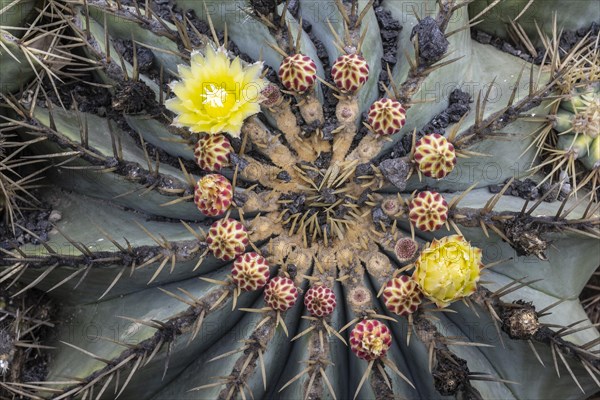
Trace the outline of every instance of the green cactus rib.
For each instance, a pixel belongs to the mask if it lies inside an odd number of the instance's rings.
[[[432,398],[519,399],[544,397],[581,398],[599,387],[598,327],[590,322],[577,298],[598,265],[599,214],[594,181],[567,189],[559,182],[532,201],[507,195],[516,179],[530,175],[539,186],[548,179],[539,147],[553,145],[549,132],[559,102],[556,93],[588,71],[596,38],[586,38],[564,55],[552,49],[559,36],[543,39],[550,67],[537,67],[469,38],[474,6],[452,0],[422,0],[411,10],[409,1],[299,1],[295,10],[277,3],[234,0],[216,3],[176,0],[177,11],[169,22],[147,4],[93,0],[80,4],[46,0],[40,4],[61,28],[37,80],[18,83],[31,91],[4,95],[2,132],[16,133],[30,155],[21,155],[11,172],[23,177],[25,183],[43,173],[49,187],[36,185],[39,203],[60,213],[44,241],[34,228],[15,224],[35,242],[5,241],[0,249],[0,283],[19,287],[18,296],[35,287],[46,291],[60,306],[47,382],[3,382],[0,390],[30,398],[146,398],[154,400],[212,398]],[[245,118],[239,138],[230,139],[235,152],[220,173],[231,180],[235,193],[232,205],[223,217],[237,219],[248,232],[247,252],[255,251],[268,261],[270,277],[291,278],[302,303],[308,288],[323,284],[334,292],[338,302],[331,315],[316,318],[303,304],[279,312],[261,290],[245,293],[234,283],[232,263],[213,256],[207,232],[216,219],[204,216],[192,201],[197,180],[206,174],[195,164],[193,147],[202,135],[174,125],[164,101],[173,96],[166,82],[184,78],[177,66],[191,63],[191,51],[229,45],[228,58],[240,53],[265,61],[265,73],[280,100]],[[477,291],[444,309],[430,296],[407,319],[388,311],[382,294],[388,281],[416,268],[394,252],[398,238],[412,238],[421,248],[456,233],[485,253]],[[444,134],[459,158],[454,170],[443,179],[423,178],[415,157],[417,132],[448,106],[447,93],[459,87],[473,95],[473,109]],[[299,52],[313,58],[321,81],[305,93],[284,92],[273,78],[284,56]],[[364,113],[379,96],[397,98],[406,110],[406,124],[398,134],[382,139],[363,127]],[[423,190],[438,191],[448,203],[448,213],[442,228],[434,232],[421,231],[409,221],[409,202]],[[327,70],[340,54],[361,53],[371,68],[368,82],[354,94],[335,90]],[[368,361],[358,358],[350,333],[361,321],[373,319],[388,329],[392,344],[386,354]],[[382,15],[401,22],[397,60],[389,87],[381,86],[383,47]],[[78,103],[88,84],[107,94],[111,105],[98,109]],[[77,88],[75,96],[53,86],[50,72]],[[449,49],[431,53],[426,37],[432,31]],[[412,137],[413,147],[391,161],[390,152]],[[152,68],[144,74],[139,63],[142,51],[152,56]],[[366,351],[378,352],[381,337],[363,339]],[[29,183],[14,190],[21,198],[28,197]],[[490,185],[505,184],[498,194],[490,194]],[[391,162],[398,170],[385,169],[382,160]],[[51,37],[44,26],[35,35]],[[333,128],[333,140],[324,134]],[[55,62],[60,55],[70,62]]]
[[[283,322],[277,320],[275,315],[255,313],[250,313],[241,322],[242,326],[255,326],[255,329],[249,329],[245,332],[227,335],[220,341],[215,350],[206,353],[199,359],[193,362],[202,369],[199,382],[208,382],[211,376],[222,376],[223,387],[215,386],[204,388],[200,385],[194,388],[182,390],[184,386],[177,387],[177,380],[183,380],[191,378],[181,374],[174,383],[174,388],[159,392],[155,398],[164,398],[173,397],[194,399],[199,395],[203,396],[216,397],[225,393],[241,391],[250,391],[257,396],[266,395],[268,388],[265,383],[273,380],[280,372],[287,360],[287,355],[290,350],[289,338],[280,332],[281,328],[277,328],[277,324],[291,325],[297,321],[301,310],[297,309],[286,313],[282,318]],[[258,310],[265,305],[261,299],[252,306]],[[232,370],[239,370],[239,377],[227,377]],[[222,362],[214,363],[207,361],[221,356]],[[227,353],[242,348],[240,355]]]
[[[136,132],[140,132],[146,142],[155,147],[174,157],[178,157],[183,160],[194,160],[194,156],[193,149],[188,145],[189,141],[184,139],[180,140],[174,139],[170,129],[160,122],[145,115],[126,115],[124,117],[128,125]]]
[[[55,224],[56,234],[42,246],[29,244],[12,251],[7,251],[0,264],[13,266],[2,273],[1,282],[17,278],[21,281],[56,294],[68,303],[91,302],[104,298],[112,298],[146,288],[150,283],[154,286],[189,278],[200,274],[205,274],[226,266],[225,262],[217,259],[208,253],[203,232],[207,230],[210,224],[182,224],[178,222],[158,221],[149,221],[142,215],[132,215],[126,211],[114,207],[108,207],[95,199],[77,196],[56,189],[44,200],[57,209],[64,210],[60,220]],[[128,225],[116,230],[108,228],[117,225],[117,221],[128,221]],[[42,273],[48,277],[41,281],[37,279]],[[256,245],[260,245],[265,240],[259,240]],[[82,293],[74,292],[78,288]]]
[[[437,369],[432,371],[435,380],[440,381],[444,379],[446,374],[452,376],[460,377],[461,371],[460,367],[456,368],[467,361],[458,357],[449,349],[448,345],[452,345],[452,342],[447,340],[437,329],[433,323],[420,315],[415,315],[415,331],[420,340],[430,349],[430,361],[429,368],[431,371],[434,358],[438,366],[445,365],[444,369]],[[475,399],[483,399],[478,390],[468,383],[459,389],[460,393],[464,396]],[[444,394],[450,394],[457,388],[449,387],[440,387]]]
[[[303,332],[312,327],[322,333],[315,335],[296,335],[292,347],[288,363],[292,368],[287,367],[279,379],[277,384],[273,386],[269,393],[270,396],[283,395],[292,398],[303,396],[307,393],[314,395],[321,395],[325,394],[333,396],[333,393],[340,398],[347,398],[349,395],[346,383],[348,378],[345,370],[337,368],[328,368],[332,362],[342,365],[347,365],[349,359],[348,349],[345,343],[336,338],[326,340],[327,328],[323,328],[323,324],[316,321],[305,311],[298,329],[299,332]],[[281,391],[282,387],[307,368],[311,369],[309,376],[326,374],[328,382],[323,378],[320,384],[313,384],[313,388],[308,388],[308,382],[303,379],[294,381]],[[329,326],[342,326],[345,320],[344,307],[340,307],[335,309]],[[337,283],[334,287],[336,296],[341,299],[342,294],[341,285]],[[331,353],[331,360],[323,356]]]
[[[562,333],[569,333],[575,331],[583,331],[593,329],[593,325],[579,324],[574,323],[572,329],[559,330],[556,332],[550,329],[555,321],[545,320],[537,330],[533,329],[527,334],[519,337],[508,334],[509,339],[506,343],[506,348],[515,351],[530,351],[534,353],[536,360],[530,363],[531,367],[541,359],[547,367],[553,366],[555,371],[571,375],[576,383],[582,375],[583,377],[590,366],[596,369],[597,359],[590,350],[594,345],[594,341],[588,336],[578,343],[577,349],[580,353],[582,362],[572,366],[572,375],[557,350],[560,346],[564,349],[563,354],[573,354],[573,348],[568,348],[572,345],[562,343]],[[496,318],[496,314],[502,321],[496,321],[506,333],[513,332],[512,327],[515,319],[523,310],[530,316],[535,309],[522,302],[515,301],[514,296],[508,295],[513,301],[509,303],[500,302],[500,307],[497,303],[493,306],[495,311],[485,318]],[[505,379],[522,379],[519,373],[512,372],[510,363],[503,361],[494,364],[494,370]],[[562,307],[566,309],[570,308],[568,302],[564,302],[557,306],[561,299],[549,304],[535,314],[539,317],[549,310],[553,313],[564,312],[557,309]],[[490,359],[497,357],[503,346],[499,345],[481,350]],[[528,393],[524,396],[532,396],[541,387],[535,386],[527,389]],[[485,290],[481,292],[481,297],[486,298],[489,303],[494,303],[494,299],[487,298],[488,294]],[[539,385],[549,384],[550,380],[540,379]],[[457,323],[461,319],[449,315],[449,319]],[[552,350],[549,354],[542,350],[548,345]],[[467,312],[466,307],[461,307],[461,312]],[[557,385],[558,387],[565,386],[564,382]],[[478,294],[472,300],[478,301]],[[531,377],[535,376],[535,372],[531,371]]]
[[[369,28],[377,27],[377,21],[373,10],[367,9],[359,27],[350,30],[350,35],[356,37],[364,36],[364,43],[371,44],[362,48],[362,53],[367,61],[372,73],[359,94],[358,100],[360,112],[364,112],[378,98],[379,92],[378,83],[379,77],[377,72],[382,70],[381,58],[383,57],[383,49],[379,43],[378,30]],[[328,37],[332,35],[332,30],[338,34],[344,30],[345,20],[340,11],[332,2],[321,3],[317,2],[308,2],[300,8],[300,16],[311,24],[311,30],[319,37]],[[329,60],[334,60],[344,53],[330,40],[326,40],[322,42],[327,52]],[[357,3],[360,10],[364,9],[368,2],[361,0]]]
[[[32,11],[38,1],[34,0],[15,2],[8,0],[2,0],[0,3],[0,19],[3,29],[10,30],[10,28],[14,28],[12,33],[18,36],[25,21],[30,19],[33,15]]]
[[[150,16],[139,18],[134,9],[129,7],[113,8],[106,1],[88,2],[89,16],[106,29],[111,37],[128,40],[134,40],[141,46],[145,46],[153,51],[161,68],[170,75],[175,75],[178,66],[181,62],[180,49],[184,47],[182,42],[177,42],[178,36],[173,33],[176,29],[174,25],[164,23]]]
[[[0,197],[0,209],[4,211],[4,222],[14,231],[14,224],[22,206],[35,208],[39,206],[39,200],[30,192],[36,188],[41,175],[47,169],[40,166],[45,160],[37,159],[23,160],[18,157],[18,154],[25,151],[32,144],[38,141],[37,139],[23,142],[14,133],[0,136],[0,145],[2,149],[0,153],[3,157],[0,161],[0,193],[2,193],[2,197]],[[25,175],[21,175],[17,172],[20,167],[37,165],[41,167],[35,171]]]
[[[59,109],[45,110],[38,106],[35,116],[40,127],[29,131],[38,136],[42,135],[49,139],[39,144],[46,151],[63,155],[58,162],[69,179],[60,180],[64,186],[108,199],[120,196],[115,202],[128,206],[137,208],[153,214],[161,214],[168,217],[185,219],[190,215],[194,215],[195,206],[187,202],[182,203],[183,208],[165,207],[160,205],[174,200],[174,196],[181,198],[185,192],[191,193],[189,188],[190,184],[181,171],[167,165],[161,165],[149,157],[146,152],[135,145],[132,138],[109,121],[90,114],[70,115]],[[78,154],[82,156],[72,161],[68,158]],[[140,200],[139,194],[147,192]],[[89,145],[94,150],[88,150]],[[146,203],[144,197],[149,198]]]
[[[537,32],[541,31],[550,36],[556,27],[560,30],[569,30],[574,31],[582,27],[586,27],[600,19],[600,11],[594,1],[579,1],[575,3],[567,10],[561,10],[562,3],[555,0],[542,1],[538,0],[475,0],[468,5],[471,17],[483,21],[477,25],[478,29],[503,38],[515,38],[517,31],[514,26],[519,26],[526,35],[536,44],[542,43]],[[480,13],[486,11],[484,15]]]
[[[110,40],[107,45],[108,32],[113,25],[125,22],[126,28],[136,31],[141,23],[138,19],[118,19],[123,17],[112,15],[106,18],[106,27],[103,20],[99,22],[90,18],[79,12],[75,24],[75,33],[89,44],[85,48],[92,60],[102,64],[104,68],[98,72],[99,79],[107,84],[125,88],[129,86],[139,78],[154,92],[155,96],[143,97],[144,107],[136,106],[136,112],[128,112],[125,117],[133,121],[150,119],[159,129],[146,130],[132,125],[132,128],[141,133],[148,142],[161,148],[166,144],[171,144],[189,156],[184,159],[193,159],[193,155],[189,151],[186,140],[180,143],[173,141],[173,135],[177,135],[187,140],[190,136],[186,131],[170,126],[170,122],[164,115],[166,111],[163,104],[166,95],[163,86],[168,77],[175,73],[171,70],[166,70],[161,64],[161,69],[164,75],[158,77],[158,82],[144,75],[134,73],[134,66],[118,53]],[[185,58],[184,54],[177,52],[172,55],[178,48],[176,42],[169,42],[171,47],[175,47],[169,55],[176,58],[178,64],[184,63]],[[154,48],[160,44],[149,41],[149,46],[155,57],[159,57],[162,53]],[[206,45],[207,41],[206,37],[200,36],[199,40]],[[136,37],[132,36],[124,39],[131,39]],[[162,36],[161,41],[167,40]],[[160,131],[165,131],[161,136]],[[170,139],[168,143],[166,139]]]
[[[37,126],[28,132],[35,137],[44,137],[49,139],[39,142],[36,146],[45,152],[54,153],[64,159],[57,163],[63,172],[56,170],[51,173],[60,186],[88,195],[111,200],[119,204],[151,214],[186,220],[204,220],[203,215],[197,213],[191,197],[198,177],[188,173],[185,165],[180,163],[180,170],[151,159],[145,147],[139,148],[132,137],[123,131],[111,121],[85,112],[72,116],[60,109],[37,107],[35,115]],[[237,193],[246,198],[246,203],[241,206],[245,212],[252,214],[258,211],[254,207],[261,205],[263,211],[272,211],[273,205],[266,195],[258,195],[240,188]],[[80,156],[73,161],[68,157]],[[69,175],[69,179],[61,179],[64,175]],[[234,171],[230,171],[228,175],[232,177]],[[239,177],[244,178],[243,172]]]
[[[14,81],[9,84],[3,82],[2,88],[2,92],[8,92],[17,90],[26,83],[34,76],[34,72],[31,70],[31,66],[27,63],[27,59],[17,44],[16,39],[8,33],[2,32],[0,39],[2,50],[2,56],[0,59],[0,66],[3,71],[8,71],[13,76],[23,76],[22,81]]]
[[[188,56],[178,50],[185,47],[180,41],[175,26],[158,18],[152,19],[139,15],[125,7],[105,9],[95,4],[94,18],[88,18],[80,11],[75,22],[75,32],[89,44],[86,48],[89,56],[105,66],[99,73],[99,78],[107,84],[116,85],[125,88],[130,86],[130,79],[134,78],[134,66],[120,55],[111,43],[106,44],[107,32],[114,31],[120,32],[123,39],[132,39],[143,41],[136,45],[142,47],[145,42],[153,55],[161,60],[168,56],[166,64],[161,64],[161,70],[165,74],[156,82],[142,74],[138,77],[155,92],[154,98],[144,98],[145,107],[140,108],[134,113],[128,113],[123,116],[130,127],[157,150],[184,160],[194,160],[193,145],[197,139],[184,130],[171,126],[170,121],[164,117],[166,111],[162,105],[167,94],[163,87],[169,76],[174,77],[177,71],[171,64],[183,64]],[[210,41],[205,35],[199,35],[196,39],[200,46],[196,45],[195,49],[201,49]],[[168,40],[170,50],[166,53],[160,50],[160,44]],[[123,30],[133,30],[132,36],[123,36]],[[153,28],[152,34],[145,31],[149,25]],[[181,136],[177,140],[174,135]],[[106,22],[103,20],[106,13]],[[158,35],[161,39],[155,39]]]
[[[13,80],[2,80],[2,84],[0,88],[0,93],[4,94],[18,90],[26,85],[35,74],[34,69],[39,67],[30,63],[31,61],[21,47],[20,39],[26,32],[21,28],[27,20],[32,19],[33,15],[32,11],[36,2],[35,0],[24,2],[18,2],[2,1],[0,4],[0,20],[1,24],[0,33],[0,66],[5,73],[18,78]]]
[[[118,334],[117,340],[119,345],[109,354],[102,350],[103,344],[111,343],[110,337],[101,339],[102,343],[98,342],[99,359],[85,367],[89,374],[83,381],[64,390],[65,397],[94,386],[100,382],[111,380],[126,366],[138,365],[140,372],[148,377],[166,376],[167,381],[177,375],[202,352],[207,349],[238,322],[243,313],[237,310],[231,311],[231,298],[226,299],[222,296],[226,290],[206,282],[198,284],[196,279],[186,283],[180,282],[164,286],[161,302],[169,304],[167,315],[156,315],[150,307],[145,310],[139,308],[142,301],[149,305],[154,303],[155,294],[139,292],[128,295],[121,300],[113,300],[96,310],[85,310],[91,306],[78,306],[79,310],[96,314],[105,313],[111,320],[110,324],[118,330],[125,326],[126,331]],[[63,374],[70,375],[76,372],[69,364],[81,357],[77,344],[85,345],[85,341],[72,343],[61,351],[59,363],[64,366]],[[142,396],[148,397],[160,384],[159,380],[149,378],[145,381],[132,381],[129,390],[133,389]],[[116,302],[121,304],[120,308],[129,315],[120,319],[111,311],[111,305]],[[252,295],[239,300],[240,307],[252,305]],[[84,317],[72,325],[79,330],[89,319]],[[226,270],[208,275],[215,279],[221,279],[225,277]],[[142,319],[148,310],[158,318],[154,321]],[[86,346],[87,351],[97,351]],[[188,355],[184,357],[182,351]]]
[[[72,18],[72,11],[54,3],[41,4],[42,1],[19,1],[3,2],[0,9],[0,65],[5,73],[9,74],[13,79],[2,79],[0,87],[0,94],[4,97],[13,92],[26,89],[31,86],[32,79],[37,85],[44,79],[49,79],[53,92],[58,92],[57,85],[64,79],[72,79],[77,77],[81,70],[86,68],[80,56],[76,55],[76,50],[85,44],[69,42],[71,38],[68,28]],[[61,36],[64,42],[55,39]],[[35,98],[40,93],[34,93]]]

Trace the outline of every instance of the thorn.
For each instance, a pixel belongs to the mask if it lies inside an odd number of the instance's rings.
[[[381,358],[381,360],[386,366],[387,366],[403,380],[407,383],[414,389],[416,389],[413,383],[403,374],[402,374],[394,363],[385,357]]]
[[[469,374],[468,378],[469,380],[484,381],[498,382],[502,383],[515,384],[519,384],[519,382],[511,381],[503,379],[490,375],[487,374],[483,375]]]
[[[514,181],[514,177],[511,177],[509,181],[505,184],[501,191],[492,197],[485,205],[483,210],[487,213],[491,212],[495,206],[502,197],[511,186]]]
[[[174,342],[169,342],[167,349],[167,352],[165,360],[165,364],[163,372],[161,379],[161,381],[164,381],[164,379],[168,370],[169,366],[170,358],[172,353],[172,349]]]
[[[91,357],[108,365],[110,365],[110,360],[105,359],[98,356],[82,348],[70,343],[60,340],[59,342],[83,353]]]
[[[163,329],[163,325],[154,320],[142,320],[134,318],[123,316],[117,316],[117,318],[119,318],[127,320],[132,322],[150,327],[158,330],[162,330]]]
[[[350,24],[350,19],[348,14],[346,8],[342,2],[342,0],[335,0],[335,1],[337,8],[341,15],[345,23],[348,25]]]
[[[205,1],[203,1],[204,9],[212,36],[213,40],[217,45],[218,46],[220,45],[217,33],[216,32],[212,19],[209,12]]]
[[[103,14],[103,20],[104,32],[105,36],[104,39],[105,45],[106,59],[106,63],[110,65],[111,62],[110,49],[111,44],[109,40],[109,36],[107,20],[107,14],[105,11]],[[88,21],[88,28],[89,26],[89,19]]]
[[[112,288],[114,287],[125,271],[127,267],[127,265],[123,265],[122,269],[120,271],[115,277],[111,283],[98,299],[99,300],[100,300],[109,293]],[[81,273],[81,270],[76,271]]]
[[[582,392],[583,393],[585,393],[585,391],[582,387],[579,382],[568,363],[564,357],[564,356],[560,350],[557,350],[559,356],[564,365],[574,381],[578,387]]]
[[[293,383],[302,377],[302,376],[310,371],[311,367],[307,367],[298,374],[292,378],[283,386],[279,389],[278,393],[280,393],[286,388]]]
[[[353,30],[357,29],[361,24],[362,21],[368,12],[370,9],[371,11],[374,1],[375,0],[369,0],[369,2],[367,3],[358,17],[355,24],[354,25]],[[368,26],[366,26],[364,30],[366,34]]]

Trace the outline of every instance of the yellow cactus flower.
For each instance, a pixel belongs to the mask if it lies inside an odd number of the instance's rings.
[[[232,60],[228,58],[226,50],[222,47],[215,50],[208,44],[204,55],[196,51],[191,54],[191,66],[179,65],[178,70],[181,80],[172,83],[171,88],[176,97],[166,101],[166,107],[177,115],[173,122],[175,126],[186,127],[192,132],[205,132],[209,134],[228,133],[234,137],[239,137],[244,120],[260,111],[261,91],[265,88],[267,81],[261,78],[263,63],[259,62],[246,66],[242,66],[242,61],[237,57]]]
[[[471,295],[476,289],[476,284],[480,278],[480,271],[483,266],[481,249],[471,246],[461,235],[452,235],[439,240],[435,240],[423,250],[415,263],[415,270],[412,277],[419,285],[424,295],[434,302],[439,307],[446,307],[453,301]]]

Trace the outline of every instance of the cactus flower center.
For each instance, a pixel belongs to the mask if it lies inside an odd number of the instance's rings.
[[[227,93],[223,88],[217,88],[214,84],[210,84],[208,89],[207,87],[204,94],[200,94],[204,99],[203,104],[209,104],[211,108],[218,107],[222,108],[224,105],[224,99],[226,99]]]
[[[370,334],[363,338],[362,345],[363,350],[372,354],[377,357],[380,356],[383,350],[384,346],[383,340],[379,337],[373,334]]]

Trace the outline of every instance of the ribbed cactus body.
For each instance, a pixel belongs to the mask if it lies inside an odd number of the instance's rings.
[[[584,398],[598,389],[598,333],[577,298],[598,266],[599,219],[596,192],[600,179],[597,95],[598,81],[596,36],[557,52],[559,38],[546,33],[552,19],[540,14],[546,62],[535,65],[472,39],[468,25],[483,17],[485,31],[498,21],[479,14],[491,2],[424,1],[175,1],[173,10],[164,5],[95,0],[80,4],[54,0],[1,2],[3,11],[21,7],[22,17],[7,16],[9,24],[31,29],[2,29],[0,65],[3,122],[0,128],[0,207],[8,232],[1,237],[0,280],[21,296],[44,289],[56,309],[48,342],[18,341],[18,318],[11,315],[9,336],[12,352],[0,355],[0,374],[10,370],[11,380],[3,379],[0,393],[31,398],[137,398],[141,399],[352,398]],[[48,370],[45,382],[19,382],[13,364],[24,349],[49,352]],[[573,9],[552,3],[569,30],[589,28],[574,17],[594,2],[583,1]],[[18,216],[18,207],[52,210],[40,225]],[[518,189],[526,176],[535,182],[526,199]],[[526,3],[504,0],[497,7],[518,3],[523,16],[532,17]]]

